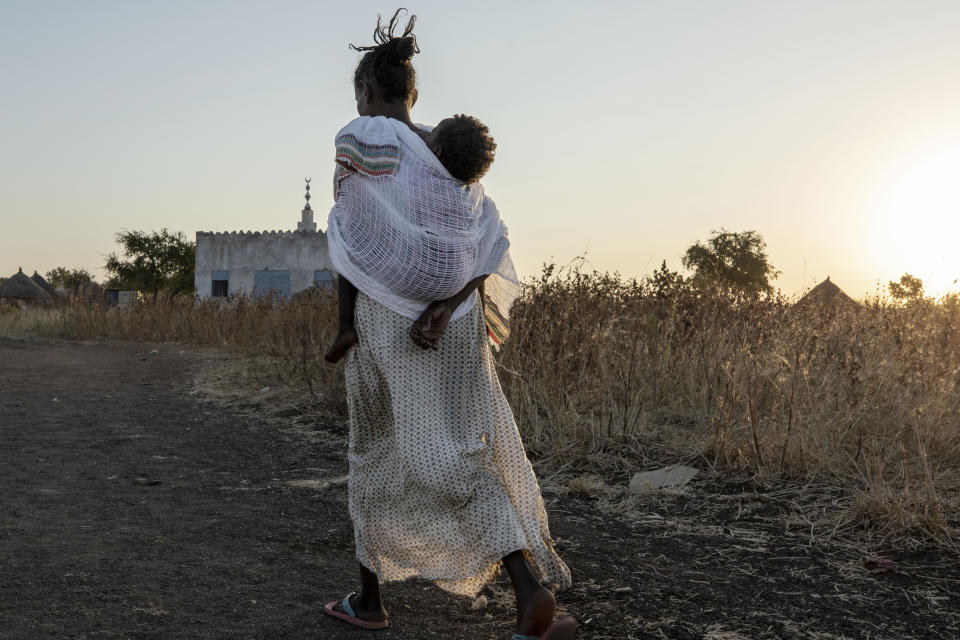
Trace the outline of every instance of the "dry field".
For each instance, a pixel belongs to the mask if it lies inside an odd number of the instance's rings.
[[[0,340],[0,438],[3,463],[0,467],[0,638],[15,640],[94,638],[125,640],[218,639],[360,640],[372,636],[321,614],[322,605],[354,588],[357,577],[346,491],[346,423],[336,406],[303,404],[304,388],[280,384],[271,366],[251,370],[249,357],[191,345],[128,341]],[[590,475],[553,457],[533,456],[557,548],[572,569],[573,587],[559,595],[560,609],[580,619],[582,640],[955,640],[960,634],[960,564],[953,555],[932,550],[883,549],[837,533],[830,527],[849,499],[844,487],[758,478],[735,473],[705,474],[686,486],[645,495],[625,492],[626,473],[610,465],[593,464]],[[504,575],[475,601],[456,598],[418,580],[386,585],[384,592],[393,624],[377,638],[401,640],[444,639],[506,640],[511,637],[512,597]]]
[[[499,374],[542,484],[558,548],[574,572],[574,586],[559,601],[583,622],[581,638],[720,640],[956,638],[960,632],[960,394],[960,303],[955,299],[923,300],[904,305],[882,300],[837,309],[797,306],[779,298],[748,300],[720,293],[698,294],[665,280],[628,281],[609,275],[550,269],[526,285],[513,314],[513,335],[498,357]],[[128,309],[78,305],[45,310],[0,310],[0,357],[0,399],[14,410],[0,426],[10,454],[1,508],[18,516],[0,527],[0,564],[15,569],[15,579],[0,587],[0,618],[13,620],[22,637],[114,637],[102,615],[124,620],[123,637],[151,638],[191,628],[197,638],[219,637],[202,611],[217,612],[236,637],[355,637],[315,615],[322,599],[353,587],[350,530],[341,478],[345,470],[343,370],[321,361],[334,330],[335,300],[311,293],[286,304],[240,298],[225,305],[170,298]],[[475,609],[415,582],[389,588],[398,626],[383,637],[440,637],[450,621],[474,637],[509,637],[510,596],[502,579]],[[120,511],[92,528],[120,523],[127,542],[109,537],[80,545],[55,533],[82,516],[116,511],[97,476],[81,464],[74,471],[88,480],[35,501],[37,460],[59,459],[48,477],[59,477],[72,458],[56,449],[89,451],[97,467],[127,466],[131,494]],[[196,543],[203,573],[152,556],[115,562],[112,575],[90,565],[89,546],[121,552],[157,541],[172,554]],[[675,463],[696,466],[702,473],[688,486],[644,495],[626,490],[632,473]],[[87,447],[86,440],[127,442],[117,426],[131,421],[155,427],[149,444],[164,451],[105,452]],[[75,409],[90,417],[81,431],[35,407],[83,377],[73,394]],[[170,492],[141,486],[137,458],[178,477]],[[227,584],[254,579],[257,589],[234,585],[219,595],[189,587],[187,601],[166,594],[190,581]],[[203,484],[204,465],[230,475],[227,483]],[[32,514],[41,507],[50,521],[43,537]],[[181,441],[183,420],[194,422],[196,441]],[[272,602],[269,614],[237,602]],[[83,614],[82,633],[68,632],[70,620]],[[121,524],[148,516],[157,528]],[[68,575],[87,576],[75,585],[59,574],[59,562]],[[174,531],[160,513],[180,514]],[[124,609],[131,592],[146,603]],[[233,485],[234,507],[219,503]],[[137,501],[143,491],[152,491],[157,503]],[[299,501],[304,491],[316,493],[308,506]],[[222,547],[244,547],[242,559]],[[244,564],[256,561],[253,579]]]
[[[742,299],[725,293],[698,294],[667,279],[625,280],[616,276],[547,267],[538,279],[528,282],[513,312],[513,335],[498,357],[500,377],[529,450],[560,468],[622,473],[670,461],[684,461],[705,471],[745,473],[758,480],[835,485],[845,492],[832,529],[901,548],[960,548],[960,301],[956,297],[899,305],[879,298],[855,307],[794,306],[782,298]],[[325,295],[307,295],[284,305],[241,298],[228,305],[169,299],[124,310],[85,305],[0,314],[0,335],[177,342],[220,347],[240,356],[252,375],[270,375],[277,383],[299,389],[304,404],[343,411],[342,369],[326,366],[321,357],[334,331],[335,301]]]

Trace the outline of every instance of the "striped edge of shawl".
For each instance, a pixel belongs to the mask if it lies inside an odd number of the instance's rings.
[[[510,331],[509,326],[509,321],[504,317],[495,303],[487,297],[484,299],[484,315],[487,327],[487,334],[492,344],[497,348],[501,347],[503,343],[509,336]]]
[[[400,161],[400,150],[398,145],[378,145],[366,143],[359,140],[351,134],[344,134],[336,138],[336,159],[337,163],[364,174],[374,177],[389,175],[395,173]]]
[[[336,200],[337,189],[341,181],[348,176],[356,172],[351,169],[345,167],[338,162],[334,173],[334,197]]]

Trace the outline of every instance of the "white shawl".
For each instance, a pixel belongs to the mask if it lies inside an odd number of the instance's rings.
[[[507,230],[496,207],[478,182],[469,186],[453,178],[421,138],[400,121],[380,116],[356,118],[337,134],[336,145],[335,204],[328,217],[328,245],[334,268],[367,295],[394,311],[415,320],[431,302],[452,297],[476,276],[489,275],[485,282],[488,332],[492,341],[499,345],[506,336],[509,310],[520,289],[510,254]],[[453,312],[453,321],[474,307],[476,296],[472,296]]]

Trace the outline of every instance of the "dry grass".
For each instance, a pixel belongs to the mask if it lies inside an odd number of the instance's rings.
[[[603,491],[605,486],[603,480],[596,475],[587,473],[579,475],[569,480],[567,488],[570,493],[590,496],[598,494]]]
[[[15,337],[31,336],[76,340],[112,339],[157,342],[178,342],[223,348],[243,357],[250,371],[259,379],[271,378],[283,384],[305,388],[312,401],[341,404],[344,392],[342,370],[327,365],[321,358],[336,332],[336,302],[332,296],[310,290],[287,303],[238,296],[227,303],[209,302],[195,303],[192,299],[183,297],[165,298],[121,309],[98,304],[79,303],[67,304],[50,309],[17,310],[10,307],[0,307],[0,335]]]
[[[846,523],[917,540],[957,546],[960,521],[960,302],[955,298],[895,305],[883,300],[833,308],[792,304],[783,298],[745,299],[719,291],[706,294],[653,280],[627,281],[611,275],[548,268],[537,281],[529,283],[512,316],[515,331],[500,358],[502,378],[529,447],[544,454],[571,456],[640,450],[659,440],[717,469],[745,469],[761,476],[834,482],[851,487],[855,497]]]
[[[528,282],[513,312],[513,334],[498,358],[501,379],[529,449],[562,462],[637,455],[651,447],[670,450],[712,468],[745,470],[762,477],[833,483],[848,487],[852,495],[843,523],[909,541],[956,547],[960,513],[960,302],[954,298],[898,305],[882,300],[832,309],[791,304],[782,298],[744,299],[720,291],[705,294],[653,279],[629,281],[616,276],[548,267],[538,279]],[[342,403],[342,368],[326,366],[321,357],[334,332],[335,303],[329,296],[311,295],[285,304],[239,299],[228,305],[169,299],[124,310],[94,306],[65,307],[50,311],[0,312],[0,335],[34,335],[75,339],[125,339],[186,342],[224,347],[271,367],[281,380],[304,387],[313,401]]]

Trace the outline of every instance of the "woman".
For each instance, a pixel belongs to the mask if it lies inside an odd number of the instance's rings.
[[[326,605],[325,612],[361,628],[385,628],[388,616],[381,599],[380,583],[420,576],[453,593],[473,597],[505,565],[517,596],[517,638],[568,639],[577,625],[570,617],[553,622],[555,602],[552,590],[570,586],[570,571],[554,551],[539,487],[496,376],[477,288],[484,284],[498,331],[518,289],[504,224],[479,184],[467,185],[454,180],[424,142],[428,130],[414,126],[409,113],[417,98],[412,57],[417,51],[413,15],[401,35],[394,36],[399,10],[385,27],[377,26],[374,46],[356,49],[366,51],[355,72],[355,96],[359,116],[337,136],[336,202],[328,221],[328,241],[335,268],[359,289],[354,314],[359,341],[349,352],[346,368],[350,429],[349,503],[361,576],[361,591]]]

